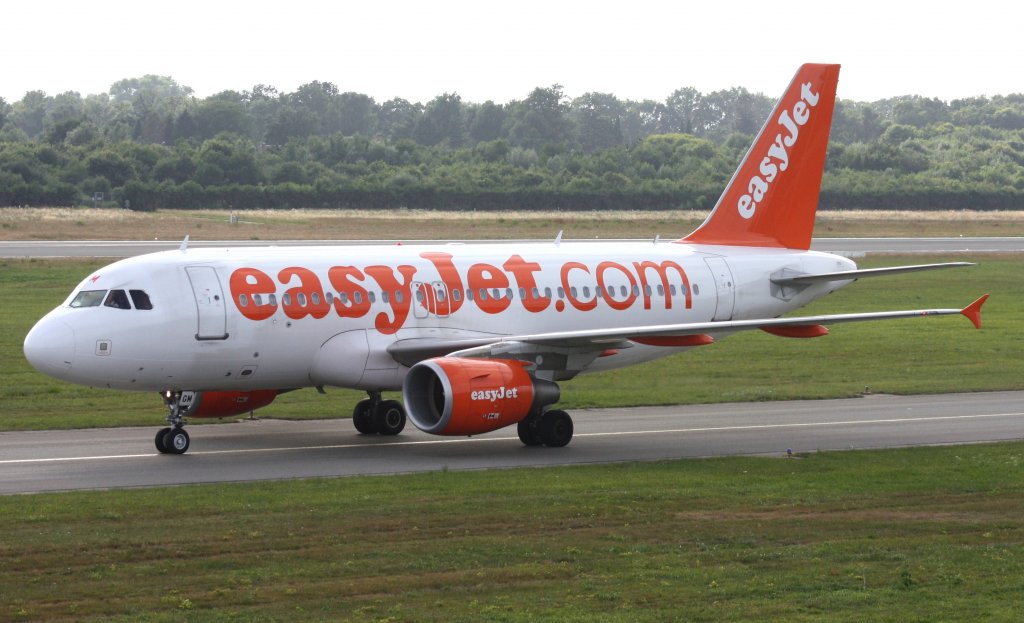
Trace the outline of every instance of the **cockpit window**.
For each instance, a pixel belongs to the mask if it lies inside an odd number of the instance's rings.
[[[130,295],[135,308],[138,310],[152,310],[153,308],[152,304],[148,295],[144,290],[129,290]]]
[[[104,306],[120,309],[131,309],[127,295],[124,290],[111,290],[108,295],[104,303]]]
[[[99,306],[108,292],[105,290],[83,290],[78,293],[70,303],[70,308],[79,308]]]

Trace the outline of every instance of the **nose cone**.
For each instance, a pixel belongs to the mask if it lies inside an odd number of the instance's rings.
[[[60,319],[54,318],[44,318],[38,322],[28,334],[25,339],[23,348],[26,359],[39,371],[54,377],[61,378],[70,370],[75,353],[75,339],[73,330],[67,323]]]

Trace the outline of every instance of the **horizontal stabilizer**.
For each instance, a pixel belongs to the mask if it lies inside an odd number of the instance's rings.
[[[969,262],[951,262],[947,263],[864,269],[827,273],[790,276],[773,278],[772,282],[781,286],[808,285],[822,282],[854,280],[867,277],[882,276],[947,268],[971,266],[976,265]]]
[[[968,318],[974,325],[977,329],[981,329],[981,308],[990,295],[986,294],[981,297],[965,308],[961,310],[961,314]]]

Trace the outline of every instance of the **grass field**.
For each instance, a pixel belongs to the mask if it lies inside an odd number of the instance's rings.
[[[633,368],[580,377],[563,385],[563,407],[570,408],[857,396],[866,386],[874,393],[912,393],[1024,389],[1020,352],[1024,352],[1024,264],[1015,256],[874,257],[860,264],[870,266],[970,259],[980,262],[976,267],[863,280],[804,310],[809,314],[964,306],[985,292],[993,295],[984,308],[985,327],[976,332],[962,316],[836,326],[828,337],[810,340],[783,339],[756,332],[742,333],[714,345]],[[88,389],[53,380],[32,370],[21,353],[22,340],[34,321],[65,298],[72,287],[104,261],[0,260],[0,379],[0,430],[138,425],[159,425],[165,412],[157,394]],[[258,414],[262,417],[289,418],[348,417],[355,402],[363,396],[359,392],[330,389],[326,397],[310,389],[288,393]]]
[[[735,458],[512,471],[444,472],[402,476],[0,497],[0,620],[93,621],[667,621],[1019,621],[1024,602],[1024,443],[812,454],[800,459]]]

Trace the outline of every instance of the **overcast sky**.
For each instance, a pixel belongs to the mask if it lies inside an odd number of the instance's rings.
[[[947,100],[971,96],[1024,93],[1024,7],[1008,0],[948,3],[863,0],[835,3],[786,0],[758,2],[666,1],[631,0],[627,2],[524,0],[508,2],[425,0],[289,2],[190,0],[159,2],[108,0],[6,3],[0,45],[0,96],[12,103],[35,88],[53,94],[71,90],[85,95],[104,92],[117,80],[151,74],[170,76],[202,98],[223,90],[247,90],[260,82],[288,92],[312,80],[332,82],[342,91],[364,92],[381,102],[396,96],[423,103],[447,91],[470,102],[522,100],[534,87],[561,84],[570,98],[594,91],[613,93],[620,98],[663,100],[677,88],[691,85],[704,92],[739,86],[777,98],[801,62],[842,63],[839,97],[865,102],[910,93]]]

